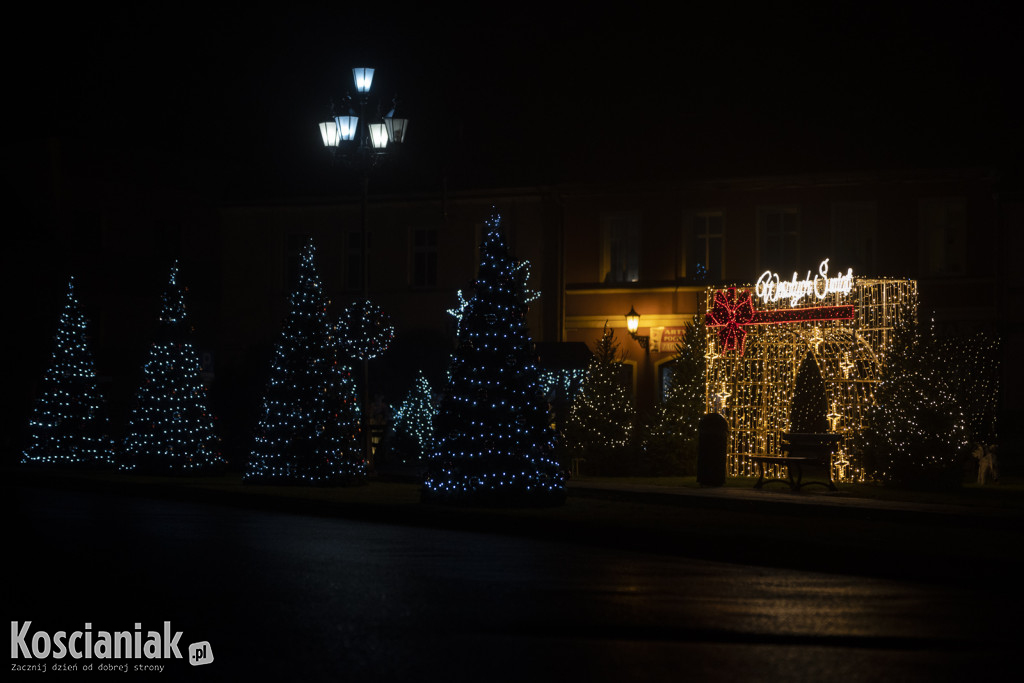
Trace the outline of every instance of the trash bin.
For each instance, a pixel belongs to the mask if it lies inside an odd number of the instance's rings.
[[[706,414],[699,422],[698,429],[697,480],[701,486],[721,486],[725,484],[727,443],[728,435],[728,423],[722,415],[715,413]]]

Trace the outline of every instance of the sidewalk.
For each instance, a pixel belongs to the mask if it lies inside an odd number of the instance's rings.
[[[830,492],[816,487],[794,492],[781,485],[768,485],[761,489],[753,489],[753,479],[749,488],[732,487],[688,487],[601,481],[600,479],[582,479],[569,482],[570,495],[608,496],[638,502],[742,508],[761,507],[787,512],[814,507],[824,514],[866,513],[866,517],[877,518],[877,513],[884,513],[888,516],[912,515],[917,516],[952,516],[1024,522],[1024,508],[991,505],[949,504],[883,500],[859,497],[842,491]]]

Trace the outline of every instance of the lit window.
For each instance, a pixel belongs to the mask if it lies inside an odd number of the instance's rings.
[[[635,213],[606,215],[601,221],[602,233],[602,267],[601,271],[602,281],[608,283],[637,282],[639,278],[639,266],[640,216]]]
[[[723,253],[723,216],[721,212],[701,212],[693,215],[690,224],[690,246],[687,261],[687,277],[697,281],[717,282],[724,278]]]

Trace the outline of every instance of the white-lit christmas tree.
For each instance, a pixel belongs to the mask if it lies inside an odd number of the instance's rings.
[[[51,359],[42,379],[41,393],[36,402],[28,424],[28,443],[22,455],[22,463],[65,466],[109,466],[113,464],[112,443],[108,435],[108,421],[102,396],[98,386],[92,355],[88,343],[87,322],[75,294],[73,277],[68,284],[65,305],[60,315]]]
[[[633,404],[619,374],[621,359],[613,330],[605,324],[601,338],[595,348],[579,393],[571,405],[563,433],[566,449],[573,459],[584,458],[587,463],[585,470],[605,474],[624,474],[636,464],[630,460],[635,415]]]
[[[393,412],[393,421],[388,446],[391,457],[404,461],[421,461],[429,454],[434,436],[433,424],[437,409],[430,384],[421,370],[417,375],[413,385],[402,402]]]
[[[698,423],[704,414],[706,374],[708,350],[706,328],[703,316],[694,316],[694,321],[685,325],[685,338],[676,347],[676,354],[667,383],[664,402],[655,407],[644,436],[644,460],[649,474],[669,474],[690,475],[696,471],[697,438]]]
[[[124,443],[124,468],[147,473],[196,473],[213,470],[225,464],[214,425],[215,421],[209,407],[209,397],[201,376],[201,362],[192,341],[192,329],[188,319],[185,297],[186,288],[179,284],[178,263],[172,266],[167,288],[163,295],[156,340],[151,345],[148,359],[143,368],[143,378],[137,392]]]
[[[958,372],[956,358],[943,356],[933,330],[921,331],[915,323],[909,323],[895,331],[882,377],[874,392],[874,403],[867,413],[867,427],[856,440],[870,477],[880,481],[905,486],[959,486],[963,476],[963,466],[969,451],[970,431],[962,408],[949,385],[949,375]]]
[[[254,443],[244,481],[261,483],[332,485],[357,483],[365,477],[366,467],[359,444],[359,408],[350,369],[338,361],[338,341],[333,335],[327,312],[328,305],[315,264],[315,250],[311,241],[301,253],[297,285],[290,298],[290,309],[285,320],[280,341],[275,350]]]
[[[528,268],[511,257],[502,234],[500,216],[494,214],[487,223],[488,231],[481,249],[481,262],[474,295],[459,311],[459,342],[451,362],[449,382],[435,422],[436,438],[423,491],[423,501],[474,504],[542,505],[559,504],[565,500],[564,477],[553,458],[555,434],[549,425],[549,411],[540,384],[535,355],[526,322],[528,306],[534,295],[526,287]]]

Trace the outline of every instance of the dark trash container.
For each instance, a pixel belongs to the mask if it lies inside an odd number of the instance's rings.
[[[699,422],[698,429],[697,480],[701,486],[723,486],[725,482],[727,442],[729,426],[726,420],[722,415],[715,413],[705,415]]]

